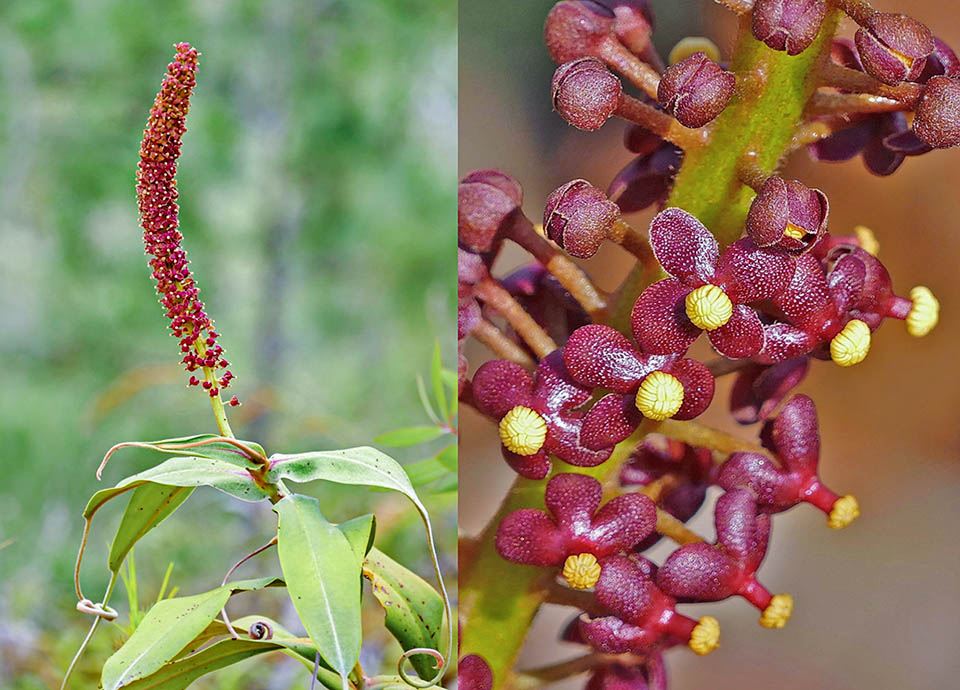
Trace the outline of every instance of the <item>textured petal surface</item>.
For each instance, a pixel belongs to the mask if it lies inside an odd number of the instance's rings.
[[[587,325],[578,329],[572,334],[563,349],[563,357],[567,368],[573,378],[585,385],[602,387],[620,393],[627,393],[636,389],[643,377],[656,368],[656,364],[643,357],[627,338],[615,329],[605,325]]]
[[[714,283],[720,285],[733,302],[748,303],[771,298],[786,286],[792,276],[794,268],[794,261],[791,256],[779,250],[758,248],[750,238],[744,238],[730,245],[720,258]]]
[[[602,498],[602,488],[600,482],[593,478],[581,474],[566,473],[557,475],[548,482],[545,494],[545,506],[552,513],[561,529],[570,534],[588,532],[591,526],[593,515],[599,506]]]
[[[515,406],[528,403],[532,394],[533,380],[523,367],[515,363],[504,360],[492,360],[480,366],[474,376],[472,386],[472,391],[474,402],[479,411],[494,418],[499,419]]]
[[[730,557],[710,544],[702,543],[685,545],[673,552],[657,572],[657,583],[664,592],[674,597],[694,601],[717,601],[728,597],[735,593],[737,569]]]
[[[560,565],[567,556],[564,535],[551,518],[542,511],[532,509],[522,509],[509,514],[500,522],[495,539],[495,545],[498,552],[503,558],[513,562],[544,567]]]
[[[764,327],[764,348],[755,360],[762,363],[771,364],[783,362],[800,357],[809,353],[819,344],[819,340],[798,327],[783,323],[775,323]]]
[[[651,246],[657,259],[667,273],[683,282],[695,287],[710,281],[714,274],[719,252],[717,243],[712,234],[693,216],[680,208],[668,208],[658,214],[652,221],[649,232]]]
[[[674,279],[666,279],[651,285],[645,289],[636,302],[632,311],[631,322],[634,335],[644,353],[661,354],[675,354],[684,353],[702,332],[688,318],[685,311],[685,299],[691,288]]]
[[[645,628],[628,623],[616,617],[609,616],[591,619],[583,615],[580,620],[580,633],[582,637],[591,647],[600,652],[610,654],[634,653],[642,654],[654,648],[657,643],[661,641],[661,635],[653,633]]]
[[[599,400],[583,419],[581,434],[581,441],[587,449],[600,449],[610,447],[630,436],[643,418],[631,397],[612,393]]]
[[[790,471],[801,473],[809,477],[816,475],[820,451],[820,444],[817,415],[814,403],[808,396],[800,394],[792,398],[784,407],[773,423],[772,432],[772,440],[779,457]]]
[[[585,447],[581,439],[582,418],[581,413],[550,413],[546,417],[549,432],[546,438],[544,448],[568,464],[581,467],[592,467],[600,464],[608,459],[612,451],[612,447],[598,450],[592,450]]]
[[[539,364],[535,373],[535,383],[532,400],[536,409],[554,411],[567,409],[580,406],[590,398],[591,392],[590,388],[577,383],[570,374],[565,364],[561,350],[556,350],[545,357]]]
[[[673,418],[680,420],[692,419],[707,409],[713,398],[715,387],[715,380],[709,369],[699,361],[685,358],[678,361],[669,368],[669,373],[677,378],[684,387],[684,399],[682,405]]]
[[[753,356],[757,354],[763,349],[764,341],[764,329],[755,311],[751,307],[741,304],[734,306],[731,318],[724,326],[708,332],[708,338],[715,349],[724,356],[735,359]]]
[[[511,468],[520,475],[528,479],[537,480],[543,479],[549,474],[551,467],[550,457],[546,450],[542,449],[533,455],[525,456],[510,451],[506,448],[501,446],[501,451],[504,458]]]

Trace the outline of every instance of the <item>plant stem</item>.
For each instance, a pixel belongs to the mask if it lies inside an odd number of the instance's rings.
[[[87,635],[84,639],[66,671],[59,690],[66,690],[70,678],[87,646],[98,628],[100,623],[104,619],[100,616],[96,616]],[[114,589],[117,579],[118,571],[113,571],[106,591],[101,604],[105,608]]]
[[[517,333],[538,357],[542,358],[557,349],[557,345],[546,332],[522,307],[511,294],[498,283],[489,277],[477,283],[475,287],[475,295],[490,307],[504,317]]]
[[[834,5],[845,13],[859,25],[863,25],[875,12],[868,2],[861,0],[833,0]]]
[[[805,112],[808,116],[831,115],[848,115],[882,113],[910,110],[911,106],[892,99],[875,95],[854,93],[846,94],[818,93],[814,94]]]
[[[683,126],[671,116],[631,96],[624,94],[620,103],[615,112],[618,117],[638,125],[677,145],[685,150],[702,147],[707,143],[711,132],[708,128],[690,129]]]
[[[910,82],[904,82],[895,86],[887,85],[864,72],[841,65],[827,59],[820,68],[819,75],[821,85],[838,88],[849,92],[877,95],[903,102],[910,110],[922,92],[922,85]]]
[[[603,60],[623,75],[635,86],[643,91],[647,96],[655,101],[657,100],[660,75],[655,70],[632,53],[617,39],[611,37],[602,44],[599,53]]]
[[[218,391],[216,395],[210,396],[211,404],[218,428],[222,436],[230,438],[235,438],[232,430],[230,426],[222,400]],[[212,387],[218,387],[215,370],[210,367],[203,367],[204,377],[205,381],[210,383]],[[198,355],[201,359],[205,358],[207,350],[206,343],[202,341],[202,337],[198,337],[194,343],[194,347]]]
[[[534,368],[535,362],[521,347],[511,340],[498,328],[488,320],[481,318],[475,327],[471,334],[476,340],[490,349],[497,357],[514,362],[528,369]]]

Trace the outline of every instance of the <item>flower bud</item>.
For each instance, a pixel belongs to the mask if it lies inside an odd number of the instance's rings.
[[[497,170],[480,170],[472,173],[461,180],[458,190],[458,234],[461,245],[472,252],[486,252],[492,249],[499,233],[507,221],[522,203],[522,188],[513,178]]]
[[[811,44],[818,34],[826,12],[826,3],[822,0],[757,0],[752,17],[752,30],[755,38],[763,42],[773,50],[785,51],[790,55],[796,55],[802,52]]]
[[[886,84],[895,85],[905,80],[914,82],[923,72],[927,56],[933,52],[935,45],[932,34],[925,25],[906,15],[877,12],[856,32],[855,43],[865,71]]]
[[[600,0],[601,4],[613,11],[615,16],[614,31],[617,39],[632,52],[639,55],[649,47],[654,25],[654,19],[652,11],[647,0]]]
[[[746,222],[747,235],[760,247],[774,246],[796,253],[808,251],[816,243],[826,230],[829,207],[826,195],[819,190],[809,188],[794,180],[784,180],[778,177],[771,177],[761,187],[750,208]]]
[[[612,37],[614,27],[615,17],[612,11],[598,3],[590,0],[563,0],[554,5],[548,14],[544,27],[544,37],[547,49],[552,59],[559,64],[578,58],[595,55],[604,41]]]
[[[927,83],[916,107],[913,131],[920,140],[934,148],[950,148],[960,144],[960,80],[936,75]]]
[[[934,36],[934,50],[927,58],[923,72],[917,81],[926,84],[933,76],[942,76],[955,77],[960,76],[960,59],[946,43]]]
[[[697,52],[668,68],[661,78],[657,94],[660,105],[686,127],[693,128],[701,127],[716,118],[724,109],[733,93],[735,85],[735,78],[733,74],[724,70],[716,63],[708,59],[705,53]]]
[[[610,197],[620,208],[622,213],[631,213],[639,211],[665,199],[682,162],[683,151],[668,142],[661,142],[660,146],[648,155],[638,156],[619,172],[609,186],[608,193]]]
[[[590,57],[585,57],[562,64],[555,72],[552,83],[552,99],[553,107],[567,123],[579,129],[590,131],[599,129],[614,112],[621,101],[622,87],[620,81],[600,60]]]
[[[580,258],[588,258],[594,255],[620,216],[620,209],[616,204],[608,200],[604,192],[582,179],[577,179],[563,185],[552,192],[548,199],[544,212],[544,230],[550,238],[571,255]]]
[[[458,687],[462,690],[491,690],[493,683],[493,676],[490,667],[481,656],[471,654],[460,659],[458,666]]]

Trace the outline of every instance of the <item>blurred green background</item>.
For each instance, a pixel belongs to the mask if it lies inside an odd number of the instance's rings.
[[[280,452],[367,444],[384,430],[426,422],[417,397],[415,375],[428,370],[435,337],[449,363],[454,353],[453,187],[456,145],[456,7],[447,0],[287,0],[126,2],[119,0],[3,0],[0,9],[0,457],[0,686],[19,690],[54,687],[90,621],[74,611],[72,567],[81,531],[80,511],[98,485],[93,472],[105,450],[118,441],[169,437],[216,430],[206,398],[187,383],[146,268],[136,211],[134,178],[140,135],[175,42],[190,41],[203,53],[180,166],[181,226],[195,275],[237,379],[232,389],[245,404],[230,415],[237,434]],[[241,505],[212,490],[199,492],[136,548],[141,601],[155,596],[168,561],[174,563],[172,582],[186,594],[216,586],[231,563],[267,539],[275,518],[266,506]],[[404,501],[388,495],[311,487],[332,521],[375,509],[380,520],[379,546],[424,575],[430,573],[419,523]],[[282,656],[272,662],[248,662],[194,687],[297,688],[308,674]],[[106,584],[105,545],[122,509],[122,500],[105,508],[95,522],[82,580],[87,596],[99,598]],[[444,566],[455,583],[456,496],[449,492],[426,500],[439,524]],[[121,637],[116,627],[103,626],[74,687],[95,687],[94,671]],[[234,616],[258,610],[291,621],[281,595],[272,593],[237,599]],[[105,484],[142,469],[157,458],[132,450],[115,458],[105,474]],[[240,571],[240,577],[277,572],[275,556],[269,552]],[[382,638],[374,636],[363,652],[368,672],[381,666]],[[401,461],[418,460],[438,448],[398,451]],[[376,628],[383,615],[369,598],[369,628]],[[126,620],[120,586],[114,600]]]

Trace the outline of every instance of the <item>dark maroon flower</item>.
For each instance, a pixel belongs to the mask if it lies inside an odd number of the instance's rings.
[[[826,231],[829,212],[829,204],[826,196],[822,191],[809,188],[796,180],[787,180],[774,176],[765,181],[751,205],[746,222],[746,232],[756,245],[762,247],[775,247],[793,253],[802,253],[811,249]]]
[[[809,369],[809,359],[804,356],[771,365],[752,364],[738,373],[731,389],[730,408],[733,417],[739,424],[751,424],[767,419],[789,392],[805,378]]]
[[[779,465],[763,454],[750,452],[738,452],[731,455],[721,468],[717,483],[726,490],[745,489],[751,491],[761,512],[766,513],[782,512],[801,502],[808,502],[828,515],[828,525],[835,530],[846,527],[860,514],[856,499],[850,495],[841,497],[822,484],[817,472],[820,444],[817,416],[813,401],[805,395],[797,395],[789,401],[775,419],[767,422],[761,435],[765,445],[777,458]]]
[[[756,572],[765,556],[770,530],[770,516],[764,513],[758,514],[755,500],[748,490],[736,490],[725,493],[717,502],[715,512],[717,539],[715,544],[695,543],[682,546],[670,555],[657,574],[657,583],[664,592],[679,599],[689,601],[718,601],[735,595],[743,597],[762,612],[760,622],[764,627],[781,628],[791,616],[793,605],[792,597],[786,594],[771,595],[756,579]]]
[[[501,233],[505,230],[522,203],[522,187],[511,176],[496,170],[481,170],[471,173],[462,179],[458,187],[458,235],[461,246],[474,253],[490,251],[494,248]]]
[[[933,148],[949,148],[960,145],[960,79],[942,76],[935,76],[928,81],[916,106],[913,127],[914,134],[925,144]]]
[[[487,274],[482,258],[478,255],[470,253],[458,248],[458,340],[462,341],[469,335],[476,326],[481,317],[480,307],[473,295],[473,286]]]
[[[860,248],[872,255],[876,256],[879,251],[879,243],[873,231],[865,226],[860,225],[855,227],[852,235],[837,235],[827,232],[816,245],[812,252],[818,259],[822,260],[836,247],[842,245],[848,245]]]
[[[557,350],[541,360],[533,378],[518,364],[502,360],[487,361],[475,373],[472,384],[473,401],[480,412],[498,420],[504,458],[516,472],[527,478],[542,479],[550,472],[550,453],[572,465],[584,467],[599,465],[609,457],[612,448],[598,450],[585,448],[580,440],[583,412],[572,411],[590,399],[591,390],[571,379],[563,361],[561,351]]]
[[[710,405],[714,390],[714,379],[708,369],[698,361],[677,355],[648,355],[637,350],[628,339],[612,327],[596,324],[581,327],[572,334],[563,349],[563,357],[570,375],[578,382],[589,387],[597,387],[612,391],[597,402],[582,421],[581,440],[587,448],[603,448],[621,441],[630,435],[644,416],[658,421],[669,418],[690,419],[699,415]]]
[[[632,317],[633,330],[638,343],[644,352],[659,354],[684,353],[703,330],[707,330],[710,342],[718,352],[732,358],[748,357],[757,354],[763,347],[763,327],[756,312],[748,304],[771,297],[787,283],[791,274],[793,259],[781,252],[758,248],[748,237],[731,244],[720,257],[714,236],[696,218],[679,208],[668,208],[655,217],[650,228],[650,243],[656,258],[671,277],[653,284],[642,293],[634,307]]]
[[[543,226],[547,236],[571,255],[580,258],[592,257],[620,217],[620,210],[616,204],[608,200],[606,194],[585,180],[577,179],[569,182],[554,190],[548,198],[544,211]]]
[[[615,15],[610,9],[590,0],[563,0],[554,5],[547,16],[544,27],[544,38],[548,52],[555,62],[562,63],[579,58],[596,55],[604,42],[613,38]]]
[[[653,13],[647,0],[598,0],[599,3],[615,13],[614,32],[619,41],[636,55],[648,56],[651,46],[650,39],[653,31],[655,22]]]
[[[873,114],[850,116],[851,126],[813,144],[807,148],[815,160],[830,162],[846,161],[862,154],[864,164],[871,173],[880,176],[888,176],[897,170],[907,156],[921,155],[931,149],[919,141],[910,130],[904,112],[888,112]],[[843,39],[834,39],[831,48],[831,56],[834,62],[852,69],[864,71],[853,42]]]
[[[564,63],[558,67],[554,74],[551,91],[553,107],[567,123],[579,129],[590,131],[599,129],[614,113],[622,99],[622,88],[620,80],[599,59],[592,57],[584,57]]]
[[[557,279],[538,262],[518,269],[500,281],[502,286],[513,295],[524,309],[557,342],[564,342],[572,331],[581,326],[590,323],[590,319],[579,303]]]
[[[563,567],[562,575],[572,588],[588,589],[596,584],[608,556],[630,550],[652,532],[656,524],[656,509],[650,498],[638,493],[624,494],[611,500],[601,508],[602,486],[595,478],[579,474],[558,474],[548,482],[545,495],[545,504],[549,513],[534,509],[523,509],[510,513],[501,522],[496,533],[496,549],[502,557],[513,562],[543,567]]]
[[[909,299],[898,296],[893,292],[891,278],[886,268],[875,256],[858,247],[841,245],[833,249],[824,260],[829,267],[827,278],[832,298],[841,313],[850,318],[857,319],[865,323],[874,332],[886,317],[904,320],[911,335],[920,338],[934,328],[939,318],[939,304],[929,289],[923,286],[912,288]]]
[[[166,311],[171,331],[179,340],[185,368],[189,373],[203,368],[204,378],[190,377],[189,384],[201,386],[215,399],[221,390],[227,388],[234,376],[228,369],[217,378],[217,371],[228,366],[212,322],[206,314],[184,250],[181,244],[183,237],[179,230],[176,173],[191,95],[194,88],[199,52],[187,43],[176,44],[175,60],[170,63],[149,116],[142,140],[137,175],[137,197],[146,253],[152,257],[149,261],[160,302]],[[230,405],[240,404],[231,399]]]
[[[934,36],[934,50],[927,58],[923,74],[916,80],[920,83],[926,83],[934,76],[960,77],[960,60],[954,52],[945,42]]]
[[[591,618],[585,614],[581,616],[579,624],[581,638],[599,652],[610,654],[630,653],[643,655],[679,644],[688,644],[697,654],[707,654],[716,648],[719,638],[719,624],[713,617],[705,616],[698,622],[675,611],[676,599],[662,591],[653,580],[657,576],[656,565],[641,557],[610,556],[605,562],[595,589],[595,595],[598,602],[614,615]]]
[[[933,37],[928,28],[918,21],[906,15],[877,12],[868,19],[855,35],[855,43],[860,55],[865,71],[884,83],[895,85],[903,81],[914,81],[922,74],[926,59],[933,51],[935,47]]]
[[[618,173],[608,188],[610,199],[617,204],[622,213],[634,213],[654,204],[662,203],[666,199],[683,159],[683,150],[654,136],[658,143],[651,152],[636,157]]]
[[[710,449],[693,446],[656,434],[649,434],[628,462],[621,470],[619,479],[622,486],[646,486],[666,475],[672,480],[660,494],[658,502],[661,508],[685,523],[701,508],[713,474],[713,456]],[[661,536],[655,532],[635,547],[637,552],[642,552],[654,545]]]
[[[786,52],[790,55],[796,55],[804,51],[813,41],[819,33],[826,11],[826,3],[822,0],[756,0],[752,16],[752,31],[755,38],[763,42],[772,49]]]
[[[669,67],[663,75],[658,86],[658,102],[683,125],[690,128],[702,127],[717,117],[725,108],[734,91],[735,83],[734,75],[709,59],[704,52],[698,51]]]
[[[458,665],[457,672],[458,687],[462,690],[491,690],[493,686],[493,675],[489,666],[483,658],[478,655],[471,654],[461,658]]]

